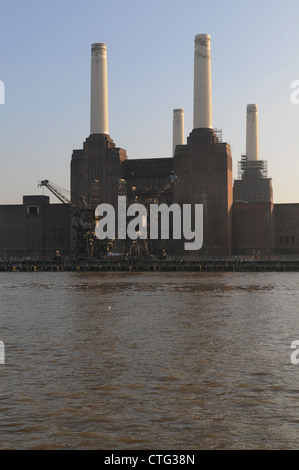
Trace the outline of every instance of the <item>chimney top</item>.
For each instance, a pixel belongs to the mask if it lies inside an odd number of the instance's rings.
[[[248,104],[247,107],[247,111],[257,111],[258,107],[257,104]]]
[[[105,43],[93,43],[91,46],[92,50],[94,48],[104,48],[106,49],[107,47]]]

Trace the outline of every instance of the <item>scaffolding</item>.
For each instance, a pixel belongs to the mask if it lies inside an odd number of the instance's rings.
[[[222,129],[214,129],[214,131],[218,140],[218,143],[222,143],[223,139],[222,141]]]
[[[150,204],[160,204],[162,196],[171,191],[175,182],[178,182],[178,178],[171,173],[162,185],[158,185],[154,188],[146,190],[144,189],[140,190],[134,186],[129,192],[127,182],[125,179],[120,179],[118,183],[118,196],[126,196],[126,203],[127,207],[133,203],[140,203],[146,208],[147,214],[147,224],[149,224],[150,216]],[[149,258],[153,255],[150,243],[147,239],[142,239],[138,238],[135,240],[126,240],[126,244],[128,249],[128,254],[132,257],[142,257]],[[147,233],[149,233],[149,225],[147,225]],[[166,253],[162,255],[165,257]]]
[[[263,160],[253,161],[248,161],[246,155],[242,155],[241,159],[238,163],[238,179],[234,181],[234,202],[273,202],[272,178],[268,178],[268,170],[267,161]]]
[[[256,174],[258,175],[259,173],[261,178],[268,178],[268,165],[266,160],[248,161],[246,155],[241,155],[241,159],[238,163],[238,179],[241,180],[244,174],[247,170],[258,173]]]

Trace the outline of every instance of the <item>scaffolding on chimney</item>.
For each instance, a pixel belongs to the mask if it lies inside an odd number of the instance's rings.
[[[238,179],[234,181],[234,202],[272,202],[273,198],[272,185],[272,179],[268,177],[268,171],[267,162],[263,160],[252,161],[247,159],[246,155],[242,155],[241,159],[238,163]]]
[[[266,160],[248,161],[246,155],[241,155],[241,159],[238,163],[238,179],[242,179],[243,175],[246,170],[251,170],[256,172],[260,174],[260,177],[264,179],[268,177],[268,165]]]
[[[214,129],[214,131],[218,140],[219,143],[222,143],[222,129]]]

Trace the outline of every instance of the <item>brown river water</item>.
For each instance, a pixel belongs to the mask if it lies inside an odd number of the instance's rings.
[[[169,449],[297,449],[299,440],[299,366],[291,363],[291,343],[299,338],[299,273],[82,273],[0,273],[0,340],[5,344],[5,364],[0,364],[0,449]]]

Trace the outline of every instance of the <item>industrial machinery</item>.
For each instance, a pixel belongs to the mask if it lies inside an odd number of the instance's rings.
[[[99,181],[95,180],[91,185],[88,199],[82,195],[78,198],[79,204],[74,204],[71,199],[69,192],[62,188],[47,180],[43,180],[38,183],[38,187],[45,187],[61,201],[72,214],[72,227],[74,231],[74,237],[73,256],[77,259],[101,259],[106,258],[113,253],[115,239],[111,240],[101,240],[96,237],[95,232],[96,218],[95,213],[95,209],[98,203],[98,195]],[[142,194],[133,191],[129,194],[127,190],[127,182],[123,179],[119,180],[118,194],[126,197],[127,205],[138,202],[144,205],[147,210],[148,217],[146,218],[149,224],[149,212],[150,204],[159,203],[162,195],[171,189],[171,187],[177,179],[174,175],[170,175],[164,185],[151,191],[142,192]],[[131,257],[144,257],[148,258],[152,256],[148,240],[137,238],[137,240],[126,240],[122,249]]]
[[[94,181],[91,188],[89,200],[86,200],[85,196],[80,196],[80,204],[75,204],[73,203],[68,192],[62,188],[47,180],[43,180],[39,182],[38,187],[45,187],[63,203],[72,214],[72,226],[74,233],[74,237],[73,256],[77,259],[96,259],[105,258],[108,254],[108,253],[113,251],[113,244],[114,240],[99,240],[95,234],[95,225],[96,221],[95,216],[95,208],[97,204],[97,194],[98,180]]]
[[[178,182],[178,178],[172,174],[166,180],[164,185],[156,187],[155,189],[139,192],[137,187],[128,192],[126,179],[119,179],[119,189],[118,194],[127,197],[127,206],[134,203],[140,203],[147,209],[147,233],[149,233],[150,211],[150,204],[159,204],[161,196],[170,191],[175,181]],[[139,257],[150,258],[153,256],[154,252],[149,239],[142,239],[138,238],[135,240],[129,240],[128,254],[130,257],[141,258]],[[164,249],[158,256],[164,258],[167,256]]]

